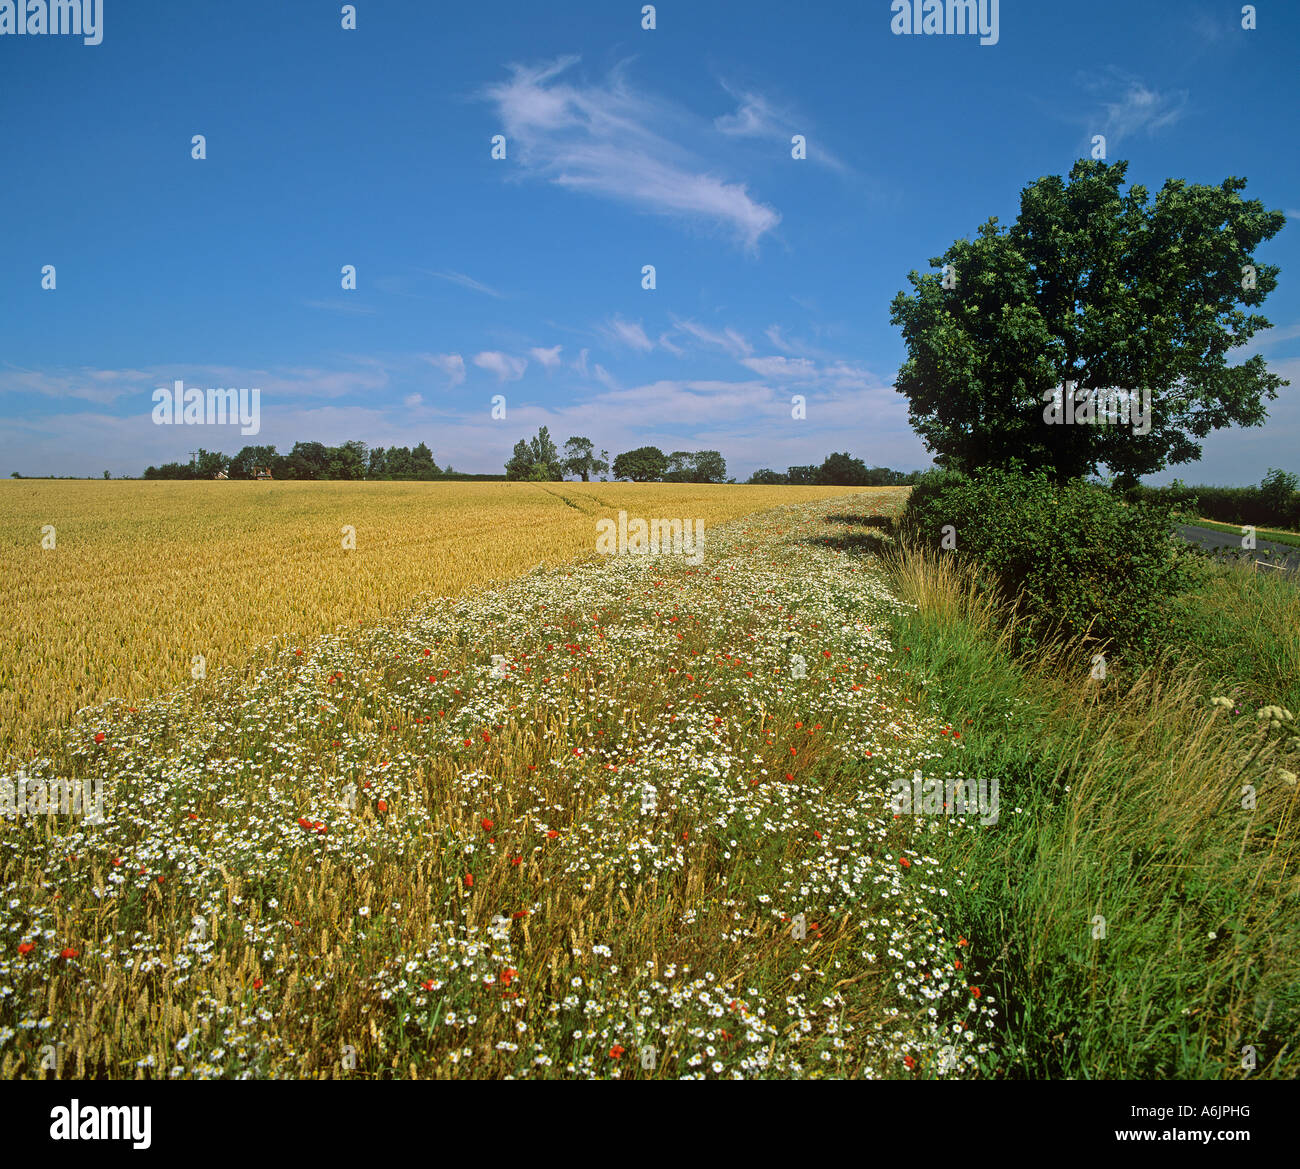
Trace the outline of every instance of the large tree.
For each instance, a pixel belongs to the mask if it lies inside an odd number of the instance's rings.
[[[558,481],[563,479],[564,467],[555,444],[550,437],[548,428],[543,426],[531,441],[522,439],[515,444],[511,458],[505,463],[506,477],[511,480]]]
[[[1253,251],[1282,228],[1286,214],[1240,198],[1246,180],[1230,177],[1217,187],[1168,180],[1152,202],[1140,184],[1120,192],[1128,164],[1079,160],[1065,183],[1059,176],[1044,177],[1021,192],[1019,217],[1009,229],[999,230],[995,217],[929,263],[943,271],[908,275],[914,293],[900,292],[891,305],[891,321],[902,329],[908,354],[895,383],[908,400],[911,422],[941,465],[963,468],[1019,462],[1044,467],[1060,479],[1097,471],[1102,464],[1127,479],[1200,457],[1199,438],[1222,426],[1259,426],[1266,418],[1265,402],[1287,383],[1267,370],[1260,355],[1229,367],[1225,355],[1271,323],[1251,312],[1276,285],[1279,268],[1257,262]],[[1148,422],[1073,425],[1048,423],[1053,393],[1062,394],[1065,382],[1075,383],[1074,398],[1150,393],[1150,432],[1138,433]]]
[[[866,486],[869,482],[869,473],[863,461],[846,452],[829,454],[818,471],[817,478],[818,484],[842,486]]]
[[[644,446],[634,450],[617,455],[613,462],[613,474],[616,479],[629,479],[635,482],[657,481],[663,478],[667,465],[666,455],[658,448],[653,446]]]
[[[609,469],[607,460],[596,456],[592,441],[586,437],[574,436],[566,440],[564,448],[565,457],[562,465],[565,473],[580,476],[583,482],[589,482],[592,474],[605,472]]]

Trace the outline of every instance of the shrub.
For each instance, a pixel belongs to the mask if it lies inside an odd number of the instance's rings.
[[[1043,473],[988,469],[969,476],[953,471],[930,472],[920,477],[901,520],[904,539],[931,547],[942,547],[945,526],[951,525],[956,554],[972,557],[1003,596],[1017,606],[1020,641],[1087,635],[1119,652],[1139,658],[1159,647],[1171,623],[1171,600],[1191,583],[1190,551],[1171,535],[1169,504],[1139,502],[1127,505],[1113,493],[1076,479],[1057,486]]]

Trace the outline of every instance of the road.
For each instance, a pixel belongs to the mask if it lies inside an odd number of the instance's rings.
[[[1241,535],[1195,525],[1179,524],[1174,527],[1179,535],[1193,544],[1210,551],[1222,550],[1231,555],[1238,555],[1248,562],[1257,562],[1256,567],[1259,572],[1284,572],[1290,575],[1300,575],[1300,546],[1280,544],[1257,538],[1255,549],[1249,552],[1241,548]]]

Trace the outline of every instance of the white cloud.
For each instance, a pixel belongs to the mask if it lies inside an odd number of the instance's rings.
[[[679,331],[689,334],[699,341],[722,348],[732,356],[737,358],[752,355],[753,349],[741,334],[729,327],[721,333],[714,332],[692,321],[684,321],[674,317],[674,324]]]
[[[529,350],[530,356],[548,371],[557,368],[562,364],[560,354],[562,349],[562,345],[556,345],[548,349],[542,348],[533,348]]]
[[[423,398],[421,394],[417,393],[413,393],[403,397],[403,404],[409,408],[415,408],[422,404]]]
[[[448,388],[452,388],[464,382],[466,377],[466,371],[463,358],[458,352],[448,354],[427,354],[421,355],[423,360],[443,371],[448,377]]]
[[[745,358],[740,363],[763,377],[781,380],[797,380],[806,381],[814,379],[817,374],[816,362],[803,358],[789,358],[782,355],[758,358]]]
[[[495,374],[500,382],[515,381],[522,377],[527,365],[527,360],[510,356],[498,351],[486,351],[478,354],[473,359],[476,366]]]
[[[580,352],[579,357],[574,361],[573,368],[584,378],[589,376],[587,360],[589,349],[583,348]]]
[[[488,87],[484,93],[496,106],[517,168],[554,184],[630,205],[640,210],[728,228],[750,249],[781,221],[778,211],[751,198],[745,184],[717,178],[718,160],[703,158],[665,137],[662,127],[675,124],[698,136],[703,125],[659,100],[633,91],[617,68],[602,85],[556,81],[577,62],[578,57],[564,57],[542,66],[511,65],[512,79]]]
[[[1180,121],[1190,94],[1185,90],[1171,90],[1163,92],[1150,88],[1141,81],[1111,69],[1101,78],[1087,78],[1085,84],[1094,92],[1119,89],[1119,95],[1101,103],[1105,113],[1100,125],[1091,131],[1106,135],[1108,150],[1143,130],[1149,137],[1156,131]]]
[[[601,329],[607,337],[616,342],[646,353],[654,348],[654,344],[647,336],[642,326],[638,323],[627,322],[616,317]]]
[[[767,98],[753,92],[738,90],[724,82],[723,87],[739,102],[734,113],[720,116],[714,120],[714,127],[728,137],[755,138],[781,142],[789,146],[794,133],[804,134],[808,147],[808,159],[840,172],[849,169],[823,147],[806,119],[802,119],[790,111],[776,108]]]
[[[495,298],[502,298],[502,293],[464,274],[453,272],[445,272],[429,271],[428,274],[433,276],[485,294]]]

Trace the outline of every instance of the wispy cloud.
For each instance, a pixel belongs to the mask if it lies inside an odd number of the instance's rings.
[[[517,381],[522,377],[528,363],[526,359],[513,357],[497,351],[487,351],[477,354],[473,359],[476,366],[496,375],[500,382]]]
[[[503,298],[503,293],[464,274],[453,272],[445,272],[424,270],[429,275],[496,298]]]
[[[677,217],[730,230],[750,249],[781,221],[778,211],[751,198],[745,184],[717,177],[718,159],[707,159],[667,138],[661,128],[674,125],[700,137],[705,125],[652,96],[634,91],[618,67],[600,85],[558,80],[579,61],[571,55],[539,66],[511,65],[511,80],[486,87],[485,96],[495,103],[513,160],[524,172],[561,186],[620,202],[646,212]]]
[[[615,316],[600,330],[612,341],[643,352],[650,352],[654,347],[654,343],[647,336],[641,324],[625,321]]]
[[[814,378],[817,371],[816,362],[803,358],[790,358],[783,356],[760,357],[743,358],[741,364],[763,377],[778,380],[796,380],[805,381]]]
[[[448,354],[421,354],[422,359],[445,373],[448,377],[448,388],[452,388],[464,382],[466,377],[465,363],[462,356],[458,352]]]
[[[39,394],[47,398],[81,400],[105,406],[134,395],[150,400],[155,389],[172,386],[176,380],[197,388],[259,388],[265,396],[336,398],[359,392],[375,392],[389,384],[388,374],[377,362],[367,361],[360,368],[327,370],[311,367],[283,367],[272,369],[180,363],[146,369],[107,370],[84,367],[74,370],[32,371],[11,366],[0,370],[0,393]]]
[[[719,334],[695,322],[674,317],[674,324],[678,330],[691,336],[703,343],[721,348],[734,357],[747,357],[753,353],[752,347],[741,334],[729,327]]]
[[[562,363],[560,355],[562,349],[562,345],[556,345],[550,348],[533,348],[529,350],[530,356],[544,368],[549,371],[559,367]]]
[[[1089,123],[1093,131],[1105,134],[1108,149],[1141,132],[1151,135],[1160,129],[1174,124],[1182,117],[1189,95],[1187,90],[1159,91],[1148,86],[1138,79],[1111,69],[1100,78],[1086,77],[1084,83],[1090,91],[1114,95],[1101,103],[1104,113],[1099,124]]]
[[[779,108],[763,95],[735,88],[724,81],[721,85],[738,102],[735,112],[714,118],[714,126],[719,132],[730,137],[755,138],[771,141],[779,141],[788,146],[795,134],[803,134],[807,142],[807,159],[841,173],[848,172],[848,167],[821,144],[808,122],[787,109]]]

